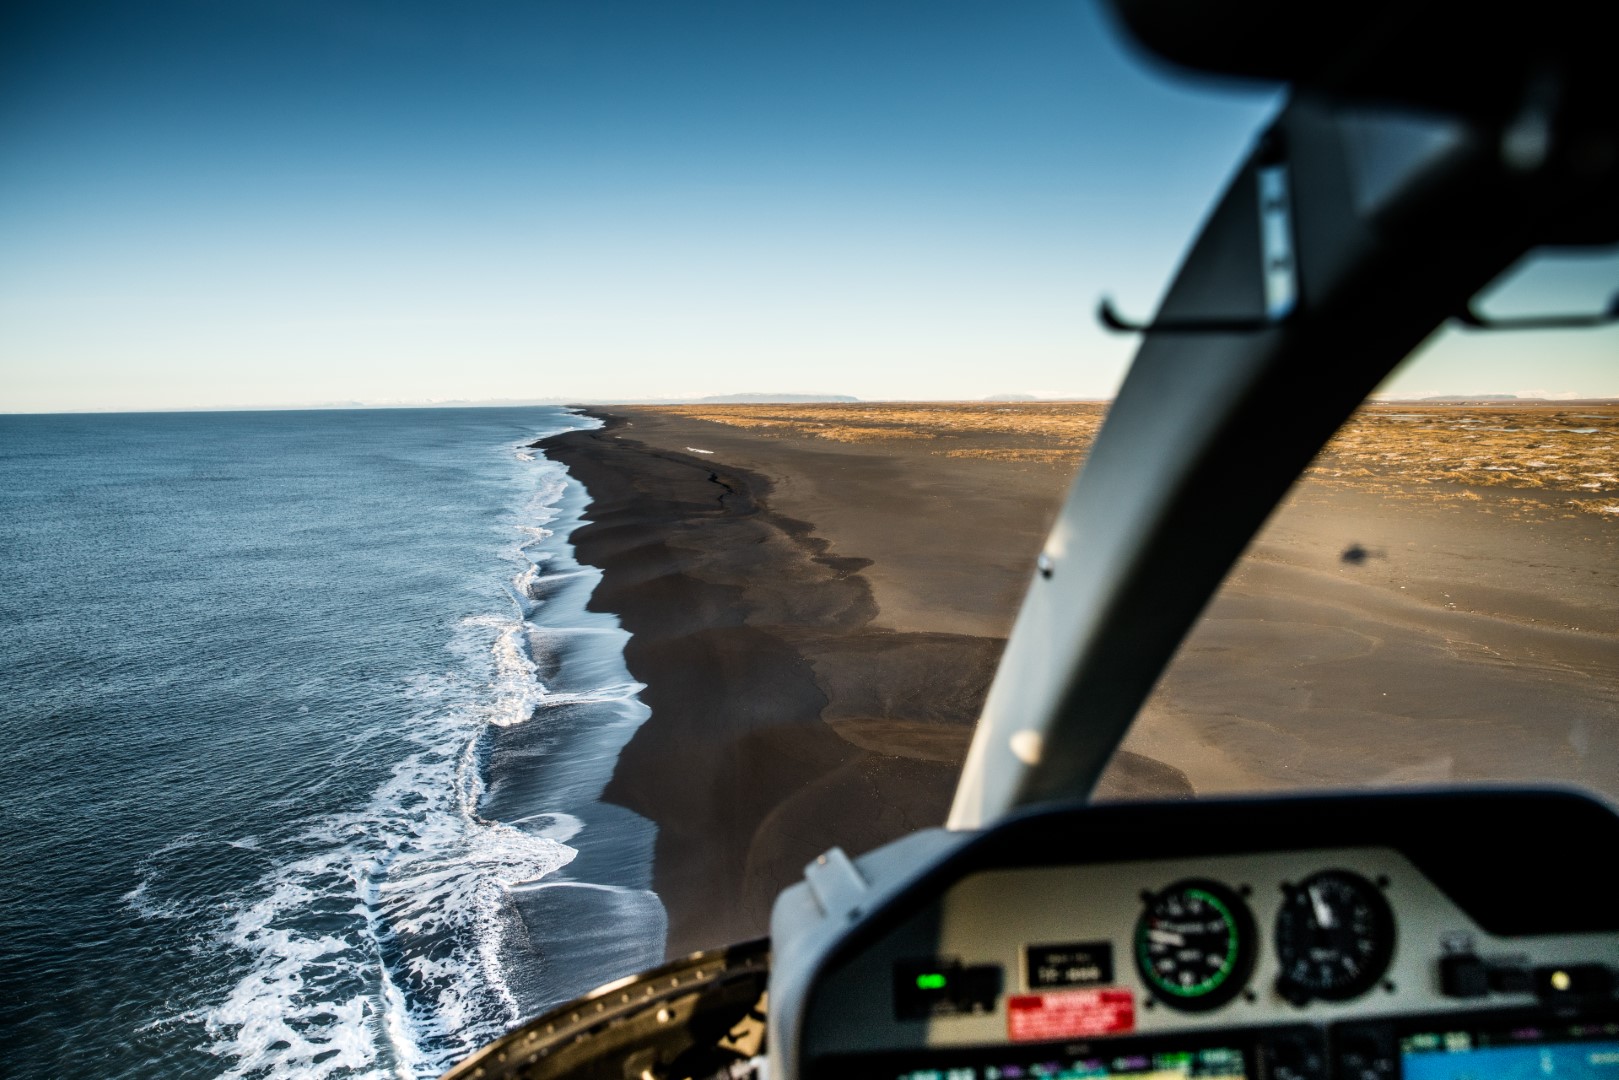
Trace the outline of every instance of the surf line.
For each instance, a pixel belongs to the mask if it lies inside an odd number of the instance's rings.
[[[411,739],[382,782],[352,805],[320,811],[279,842],[277,859],[222,918],[211,936],[232,966],[222,994],[181,1017],[200,1026],[226,1077],[295,1074],[314,1077],[380,1068],[415,1077],[434,1077],[468,1052],[598,974],[566,959],[571,923],[527,910],[521,887],[543,880],[620,883],[595,873],[581,857],[602,847],[590,772],[599,748],[569,737],[565,719],[588,731],[604,709],[631,731],[646,714],[623,667],[620,630],[611,616],[592,616],[583,609],[595,579],[573,561],[567,539],[588,500],[560,464],[517,450],[505,468],[473,471],[513,485],[502,499],[507,542],[497,542],[473,572],[492,585],[507,581],[512,601],[461,613],[445,646],[458,660],[446,668],[405,673],[403,694],[380,700]],[[629,936],[643,953],[662,952],[662,908],[654,896]],[[503,740],[519,734],[537,740],[530,755],[502,756]],[[555,638],[555,648],[536,648],[534,636],[544,630]],[[556,414],[553,431],[578,426],[574,417]],[[534,973],[545,968],[552,984],[537,982]]]
[[[535,471],[539,499],[528,520],[511,589],[519,613],[511,644],[520,646],[531,671],[533,693],[515,722],[488,726],[482,758],[485,782],[478,813],[520,830],[562,842],[577,853],[567,865],[528,881],[509,883],[505,895],[521,934],[509,933],[504,977],[525,1017],[617,978],[663,962],[668,917],[651,884],[655,823],[601,799],[622,750],[650,713],[638,696],[643,687],[627,670],[624,648],[630,638],[615,614],[590,610],[589,601],[603,577],[601,569],[578,562],[571,534],[589,522],[590,495],[582,482],[546,452],[546,440],[556,433],[600,429],[603,421],[571,410],[570,426],[519,447],[535,459],[522,466]]]

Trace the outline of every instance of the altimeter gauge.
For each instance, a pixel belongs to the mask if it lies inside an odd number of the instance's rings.
[[[1314,874],[1297,884],[1283,885],[1284,901],[1277,917],[1275,939],[1279,969],[1277,991],[1286,999],[1300,1006],[1311,1000],[1345,1001],[1365,993],[1378,983],[1391,962],[1395,941],[1395,925],[1390,907],[1376,884],[1348,870],[1327,870]]]
[[[1143,894],[1145,907],[1137,923],[1134,948],[1137,969],[1155,999],[1182,1011],[1207,1011],[1219,1007],[1241,992],[1252,970],[1258,945],[1254,922],[1246,904],[1236,892],[1216,882],[1200,879],[1177,881],[1159,892]]]

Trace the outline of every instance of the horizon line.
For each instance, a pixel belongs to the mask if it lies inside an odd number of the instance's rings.
[[[988,404],[1008,406],[1074,403],[1085,404],[1111,403],[1116,397],[1008,395],[984,397],[883,397],[861,398],[850,395],[779,394],[732,394],[671,397],[596,397],[525,399],[444,399],[409,402],[318,402],[310,403],[173,406],[146,408],[79,408],[0,411],[0,416],[152,415],[316,411],[322,412],[488,408],[695,405],[714,406],[880,404]],[[1619,405],[1619,396],[1527,396],[1487,393],[1409,396],[1368,396],[1361,404],[1491,405],[1496,404],[1545,405]]]

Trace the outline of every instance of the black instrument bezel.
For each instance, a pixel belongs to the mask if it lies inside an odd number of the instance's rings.
[[[1287,999],[1301,1005],[1311,1000],[1338,1002],[1353,1000],[1370,991],[1384,978],[1394,956],[1398,935],[1396,919],[1380,884],[1350,870],[1339,867],[1317,871],[1297,882],[1284,885],[1284,901],[1272,929],[1272,942],[1280,972],[1276,988]],[[1346,882],[1369,899],[1373,920],[1373,952],[1365,958],[1366,966],[1359,975],[1339,985],[1323,987],[1300,982],[1290,974],[1290,950],[1298,944],[1288,940],[1283,927],[1289,924],[1295,902],[1313,883],[1324,879],[1335,879]]]
[[[1260,938],[1254,917],[1240,890],[1209,878],[1184,878],[1143,897],[1143,907],[1133,931],[1130,946],[1138,977],[1155,1000],[1174,1010],[1192,1013],[1213,1011],[1232,1001],[1247,988],[1255,966],[1260,945]],[[1231,969],[1219,985],[1199,995],[1185,996],[1168,993],[1143,960],[1141,941],[1145,923],[1155,904],[1167,897],[1194,889],[1204,891],[1215,897],[1227,909],[1231,919],[1230,931],[1235,940]]]

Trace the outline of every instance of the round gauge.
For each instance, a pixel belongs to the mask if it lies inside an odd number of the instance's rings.
[[[1155,998],[1178,1010],[1207,1011],[1226,1003],[1242,990],[1253,967],[1257,943],[1254,923],[1246,905],[1235,892],[1215,882],[1189,878],[1173,884],[1159,892],[1144,894],[1145,908],[1137,924],[1134,951],[1138,971]]]
[[[1393,915],[1378,886],[1347,870],[1329,870],[1314,874],[1297,885],[1283,885],[1284,900],[1276,921],[1276,948],[1280,973],[1276,989],[1298,1006],[1312,1000],[1347,1001],[1374,987],[1387,969],[1393,953],[1396,936]]]

